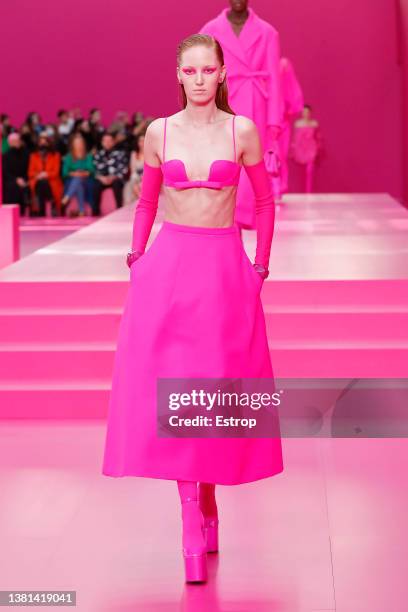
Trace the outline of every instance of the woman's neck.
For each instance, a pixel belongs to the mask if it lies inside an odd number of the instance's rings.
[[[244,24],[247,20],[249,16],[249,12],[248,9],[240,10],[242,11],[237,11],[231,8],[227,13],[227,17],[230,22],[234,24],[239,25]]]
[[[194,105],[187,103],[187,106],[183,110],[185,122],[194,125],[202,125],[214,123],[216,122],[219,115],[219,110],[217,106],[213,103],[206,105]]]

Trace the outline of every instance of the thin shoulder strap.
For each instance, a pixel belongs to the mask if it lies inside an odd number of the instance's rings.
[[[235,132],[235,119],[236,115],[233,115],[232,126],[233,137],[234,155],[234,162],[236,162],[236,149]]]
[[[166,137],[167,119],[167,117],[165,117],[164,126],[164,133],[163,144],[162,159],[163,164],[165,160],[165,153]]]

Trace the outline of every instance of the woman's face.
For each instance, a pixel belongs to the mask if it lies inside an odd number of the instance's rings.
[[[303,110],[302,115],[304,119],[310,119],[311,117],[311,112],[309,108],[310,107],[305,106]]]
[[[73,151],[77,157],[83,157],[85,154],[85,144],[83,139],[81,138],[75,138],[73,141]]]
[[[248,2],[248,0],[230,0],[230,5],[232,9],[238,12],[242,11],[247,10]]]
[[[99,122],[101,119],[101,115],[99,110],[95,110],[92,114],[91,117],[91,121],[95,123]]]
[[[181,58],[180,65],[177,70],[178,80],[183,85],[186,96],[189,101],[195,104],[205,104],[215,97],[220,81],[224,79],[226,70],[225,66],[221,66],[214,49],[203,45],[197,45],[186,50],[182,53]]]

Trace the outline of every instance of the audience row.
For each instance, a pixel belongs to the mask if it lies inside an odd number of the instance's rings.
[[[63,216],[71,199],[75,197],[78,203],[78,215],[84,215],[86,201],[90,206],[94,216],[100,215],[101,196],[105,189],[112,189],[117,207],[134,200],[139,195],[143,164],[143,154],[144,134],[148,125],[153,118],[144,118],[141,113],[135,113],[131,123],[126,113],[119,113],[107,130],[102,125],[99,109],[92,109],[88,121],[75,117],[75,111],[59,111],[57,124],[42,125],[38,113],[30,113],[20,129],[13,128],[7,115],[1,115],[0,124],[2,135],[2,160],[3,202],[19,204],[22,216],[29,209],[30,216],[44,216],[46,201],[51,202],[53,216]]]

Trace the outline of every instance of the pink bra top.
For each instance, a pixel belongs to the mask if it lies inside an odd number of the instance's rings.
[[[185,189],[201,187],[212,189],[221,189],[225,186],[238,185],[241,169],[241,165],[236,162],[235,123],[235,114],[232,120],[232,129],[234,153],[234,161],[228,160],[216,160],[211,163],[208,180],[189,180],[187,176],[185,165],[183,161],[179,159],[174,159],[165,161],[165,153],[167,118],[165,118],[163,148],[163,162],[161,165],[164,185],[180,189]]]

